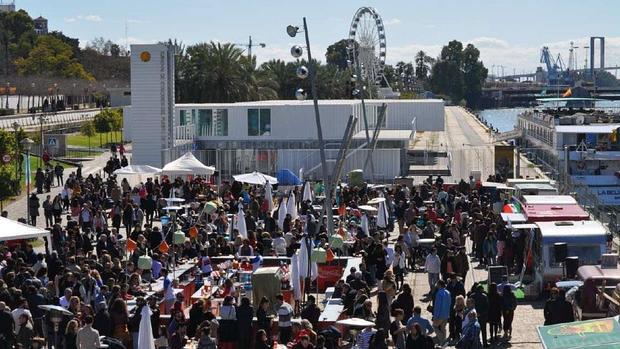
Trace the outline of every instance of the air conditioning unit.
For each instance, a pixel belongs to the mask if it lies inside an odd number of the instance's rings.
[[[580,115],[575,117],[575,125],[584,125],[585,121],[585,117],[582,115]]]
[[[618,254],[603,254],[601,257],[601,268],[615,269],[617,268],[618,258]]]

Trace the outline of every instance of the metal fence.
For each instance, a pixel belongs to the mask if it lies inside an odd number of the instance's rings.
[[[323,179],[320,167],[320,155],[318,150],[310,149],[247,149],[223,150],[198,150],[193,153],[199,160],[206,164],[215,166],[224,180],[232,178],[233,175],[255,171],[271,175],[275,175],[279,169],[288,169],[298,174],[300,169],[303,169],[303,179]],[[392,182],[394,178],[401,175],[403,153],[401,149],[375,149],[372,156],[375,170],[375,182]],[[343,178],[349,172],[356,169],[364,169],[369,149],[350,150],[343,166]],[[339,149],[326,149],[326,156],[329,168],[328,172],[333,173]],[[365,178],[370,178],[370,173],[364,171]]]

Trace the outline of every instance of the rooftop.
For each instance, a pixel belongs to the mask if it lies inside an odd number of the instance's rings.
[[[577,125],[556,125],[555,128],[556,133],[579,133],[602,134],[610,134],[616,129],[620,127],[620,124],[614,123],[609,123],[607,124],[599,124]]]
[[[249,106],[247,107],[256,106],[304,106],[313,105],[313,101],[311,99],[303,101],[293,100],[270,100],[254,101],[230,103],[190,103],[186,104],[177,102],[176,107],[195,107],[209,105],[224,107],[241,106],[239,107]],[[371,100],[366,100],[365,103],[374,105],[384,103],[388,103],[392,104],[397,103],[443,103],[443,100],[437,99],[393,100],[395,99],[373,99]],[[352,105],[361,104],[361,100],[340,100],[334,99],[332,100],[319,100],[318,102],[319,106],[324,105]]]

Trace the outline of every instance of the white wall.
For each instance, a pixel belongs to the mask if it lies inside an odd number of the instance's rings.
[[[382,101],[371,101],[367,104],[379,104],[383,102],[387,103],[387,118],[386,129],[410,129],[413,117],[416,117],[417,129],[421,131],[443,131],[445,128],[445,119],[444,104],[443,100],[386,100]]]
[[[174,126],[172,116],[174,112],[174,81],[171,71],[173,71],[173,63],[169,65],[171,52],[165,44],[152,44],[150,45],[131,45],[131,113],[126,117],[131,120],[127,125],[132,128],[131,135],[133,146],[132,163],[160,167],[169,160],[163,156],[163,150],[171,147],[172,143],[171,130]],[[147,52],[151,55],[149,60],[140,59],[143,52]]]

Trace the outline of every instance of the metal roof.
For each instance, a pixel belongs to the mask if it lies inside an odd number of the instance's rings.
[[[383,141],[388,141],[392,140],[399,141],[408,141],[412,132],[411,130],[389,130],[381,129],[378,136],[378,140]],[[366,131],[361,131],[353,136],[353,139],[361,139],[366,140]],[[370,131],[370,135],[371,139],[374,131]]]
[[[555,236],[574,235],[572,236],[599,235],[606,236],[607,232],[604,226],[599,221],[550,221],[546,222],[537,222],[537,224],[543,237],[551,236]]]
[[[536,205],[540,204],[545,205],[573,205],[578,203],[572,196],[568,195],[524,195],[523,200],[526,205]]]
[[[517,183],[519,184],[515,184],[515,188],[521,190],[529,189],[548,190],[555,190],[556,188],[551,185],[547,183]]]
[[[578,125],[555,125],[555,133],[580,133],[603,134],[610,134],[616,129],[620,127],[620,124],[612,123],[607,124],[600,124]]]

